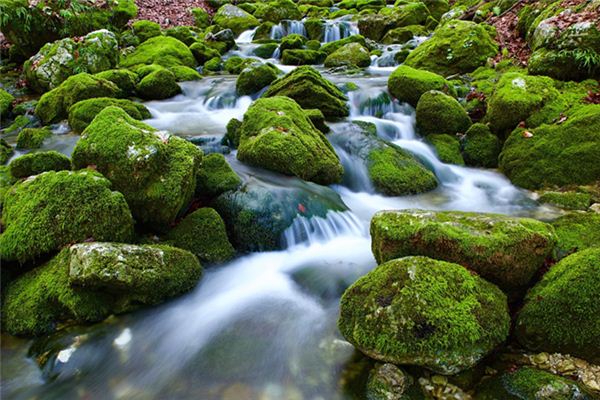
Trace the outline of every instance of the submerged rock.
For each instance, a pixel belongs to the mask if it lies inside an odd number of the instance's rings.
[[[411,210],[404,211],[383,211],[376,214],[371,221],[372,249],[376,259],[380,263],[400,257],[415,255],[421,255],[460,264],[474,271],[484,278],[507,290],[524,288],[552,254],[556,241],[556,236],[551,226],[533,219],[508,217],[494,214],[459,212],[442,212]]]
[[[473,366],[507,338],[509,331],[510,319],[505,295],[494,285],[472,274],[462,266],[424,257],[407,257],[387,262],[379,266],[353,284],[342,296],[338,327],[346,339],[371,358],[390,363],[422,366],[442,374],[454,374]]]

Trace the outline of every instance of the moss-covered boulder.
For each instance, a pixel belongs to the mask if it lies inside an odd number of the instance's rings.
[[[118,99],[102,97],[84,100],[74,104],[69,110],[69,126],[76,132],[82,132],[103,109],[110,106],[115,106],[121,108],[131,117],[137,120],[149,119],[151,115],[147,108],[143,104],[124,99]]]
[[[297,176],[303,179],[323,184],[337,183],[341,180],[343,169],[335,152],[323,133],[316,129],[310,120],[295,101],[286,97],[276,96],[257,100],[248,110],[244,116],[237,156],[241,161],[285,174]]]
[[[589,193],[569,191],[545,191],[539,194],[538,202],[548,204],[567,210],[579,210],[586,211],[590,206],[592,201],[592,197]]]
[[[110,182],[97,173],[89,171],[64,171],[56,172],[52,171],[39,174],[12,186],[5,194],[2,213],[4,232],[0,237],[0,254],[4,260],[15,260],[22,262],[35,259],[58,250],[66,244],[83,241],[90,239],[122,242],[130,240],[133,234],[133,219],[124,198],[120,193],[112,191]]]
[[[466,111],[456,99],[439,91],[433,90],[425,93],[421,96],[417,104],[416,111],[416,124],[419,131],[422,135],[439,134],[445,134],[454,135],[458,133],[465,133],[471,125],[471,121]]]
[[[10,112],[12,109],[12,104],[14,100],[14,96],[4,90],[4,89],[0,88],[0,117],[2,118],[7,117]]]
[[[259,5],[255,13],[256,17],[266,21],[277,23],[283,20],[299,20],[302,18],[302,14],[294,1],[288,0],[276,0],[263,4],[265,5]]]
[[[210,14],[203,8],[198,8],[192,8],[191,11],[192,14],[194,19],[194,25],[199,28],[203,29],[207,28],[210,24],[211,19]]]
[[[2,309],[3,327],[13,335],[38,335],[53,331],[58,323],[69,320],[81,323],[99,321],[114,313],[121,313],[133,310],[143,305],[157,304],[170,297],[180,294],[193,288],[202,274],[202,268],[194,255],[184,250],[165,246],[137,246],[126,244],[94,242],[77,244],[65,249],[49,262],[19,277],[9,285]]]
[[[370,66],[371,62],[369,51],[364,47],[358,43],[351,43],[344,46],[327,56],[324,62],[325,67],[330,68],[336,67],[363,68]]]
[[[494,285],[471,273],[460,265],[423,257],[406,257],[381,264],[355,283],[342,295],[338,325],[343,336],[359,350],[370,357],[384,362],[422,366],[442,374],[454,374],[473,366],[507,338],[510,324],[506,296]]]
[[[260,63],[253,63],[242,70],[239,75],[236,81],[236,90],[239,95],[249,95],[259,91],[270,84],[277,79],[279,70],[274,65],[267,63],[268,64]]]
[[[194,81],[202,79],[202,77],[199,72],[192,68],[185,66],[172,66],[169,70],[175,76],[175,80],[178,82]]]
[[[66,156],[56,151],[47,151],[45,152],[36,152],[26,154],[11,161],[9,165],[11,175],[15,178],[19,179],[34,175],[36,175],[46,171],[52,171],[71,170],[71,160]]]
[[[551,222],[555,230],[558,240],[556,248],[556,252],[559,257],[578,251],[593,247],[600,247],[600,229],[597,228],[600,226],[600,214],[592,212],[585,213],[575,212],[562,216]]]
[[[87,34],[81,41],[77,42],[69,38],[64,39],[44,45],[39,52],[30,58],[23,66],[28,85],[36,91],[42,93],[57,87],[70,76],[80,72],[87,72],[93,74],[116,67],[119,57],[118,42],[115,34],[105,29]]]
[[[237,35],[241,34],[244,31],[258,26],[260,23],[257,18],[238,7],[231,4],[225,4],[219,8],[213,18],[213,23],[223,28],[230,29]]]
[[[284,50],[293,49],[302,49],[307,41],[307,39],[305,36],[298,34],[290,34],[283,37],[280,42],[279,48],[282,53]]]
[[[207,46],[216,50],[222,55],[228,51],[232,49],[236,48],[235,35],[231,29],[223,29],[215,33],[207,33],[204,39]]]
[[[309,109],[318,109],[322,111],[326,119],[342,118],[348,116],[349,110],[346,103],[347,99],[345,95],[333,84],[321,76],[321,74],[313,68],[308,66],[304,66],[298,68],[273,82],[269,88],[262,97],[283,96],[288,97],[296,101],[302,108]]]
[[[326,57],[326,53],[318,50],[302,49],[289,49],[282,52],[281,59],[282,64],[287,65],[294,65],[298,66],[303,65],[315,65],[323,63]]]
[[[358,22],[358,27],[361,34],[368,38],[379,42],[386,34],[390,30],[401,27],[413,25],[424,25],[430,15],[428,8],[421,2],[405,2],[392,8],[385,8],[381,10],[376,14],[364,14],[359,17]]]
[[[402,27],[389,30],[384,36],[381,40],[381,44],[403,44],[411,40],[416,36],[427,36],[427,29],[420,25],[409,25],[411,26]]]
[[[203,72],[204,74],[208,74],[222,71],[224,68],[222,61],[220,57],[215,57],[205,62],[203,66]]]
[[[284,233],[294,222],[298,218],[310,219],[314,217],[325,217],[329,212],[346,211],[346,207],[338,194],[329,188],[312,183],[289,178],[282,181],[265,181],[254,178],[248,181],[236,191],[227,191],[214,200],[211,204],[225,221],[230,241],[239,252],[260,251],[281,249],[286,247]]]
[[[500,135],[505,135],[513,130],[522,121],[527,121],[530,116],[541,109],[552,100],[556,98],[559,94],[554,87],[554,82],[551,78],[530,76],[515,72],[509,72],[501,76],[491,97],[488,101],[488,107],[486,115],[486,121],[488,121],[493,132]]]
[[[458,73],[468,73],[485,64],[488,58],[496,56],[499,46],[493,41],[494,33],[490,32],[489,26],[481,25],[468,21],[453,20],[438,27],[434,32],[433,36],[410,53],[404,64],[415,68],[424,69],[445,76]]]
[[[593,104],[580,107],[576,110],[563,122],[559,121],[550,125],[545,124],[528,131],[523,128],[518,128],[512,132],[504,144],[502,152],[499,158],[499,165],[503,172],[517,185],[530,189],[535,189],[551,185],[565,186],[571,184],[585,184],[594,182],[600,179],[600,105]]]
[[[415,69],[405,65],[402,65],[395,69],[390,76],[388,80],[388,90],[390,94],[399,100],[408,103],[414,107],[416,107],[421,95],[428,91],[435,90],[443,92],[451,96],[456,97],[456,92],[452,85],[441,76],[424,70]]]
[[[76,103],[86,99],[98,97],[115,97],[120,94],[120,89],[113,83],[86,73],[81,73],[68,78],[56,88],[44,94],[40,99],[36,106],[35,111],[36,116],[45,124],[55,123],[67,117],[69,108]]]
[[[189,47],[196,60],[201,66],[209,60],[220,56],[219,51],[206,45],[205,43],[200,42],[196,42]]]
[[[546,260],[551,257],[557,239],[552,226],[536,220],[527,218],[516,218],[493,214],[458,212],[438,212],[414,210],[378,212],[371,221],[372,251],[379,263],[400,257],[414,255],[421,255],[460,264],[474,271],[482,277],[506,290],[521,289],[527,285]]]
[[[129,97],[134,95],[135,89],[139,78],[137,74],[129,70],[125,69],[111,69],[95,74],[96,77],[102,79],[107,80],[117,85],[120,90],[120,93],[118,97]]]
[[[131,53],[121,58],[120,66],[126,68],[130,68],[141,65],[157,64],[168,68],[173,66],[180,65],[191,67],[195,67],[195,59],[190,49],[181,41],[172,37],[166,36],[157,36],[147,40],[139,46]]]
[[[52,134],[52,132],[47,126],[42,128],[25,128],[20,131],[17,137],[17,141],[16,146],[19,149],[36,149],[41,147],[45,139],[49,138]]]
[[[590,393],[574,381],[545,371],[530,367],[522,367],[512,371],[503,373],[484,381],[477,388],[474,398],[476,400],[495,400],[499,399],[514,400],[536,399],[537,400],[591,400],[596,397]]]
[[[320,50],[324,52],[328,55],[331,54],[339,49],[344,46],[351,43],[359,43],[364,47],[368,46],[364,36],[356,34],[358,35],[352,35],[339,40],[333,41],[332,42],[324,43]]]
[[[253,55],[257,56],[258,57],[266,59],[271,58],[278,47],[278,43],[267,43],[260,45],[253,50]]]
[[[457,137],[446,134],[432,134],[427,136],[427,142],[434,148],[435,152],[440,160],[445,163],[460,165],[465,165],[460,149],[460,143]]]
[[[597,301],[600,291],[600,248],[592,248],[575,253],[565,258],[550,268],[539,283],[528,292],[525,303],[518,316],[516,327],[517,338],[522,345],[531,350],[566,353],[583,358],[595,363],[600,360],[600,350],[597,345],[600,339],[600,322],[597,317],[600,313],[600,306]]]
[[[167,242],[176,247],[190,251],[198,257],[201,262],[212,263],[220,263],[228,260],[232,258],[235,252],[231,244],[228,239],[224,222],[217,212],[211,208],[202,208],[188,215],[171,230],[166,237]]]
[[[225,192],[232,190],[236,190],[242,183],[241,179],[231,167],[223,155],[219,153],[213,153],[207,155],[203,158],[202,165],[197,175],[196,194],[203,197],[213,198]]]
[[[195,42],[200,39],[199,35],[195,27],[189,26],[176,26],[168,28],[164,32],[166,36],[173,37],[179,40],[188,46],[192,45]]]
[[[475,123],[467,131],[463,141],[463,145],[462,154],[466,165],[478,167],[493,168],[497,167],[498,163],[498,158],[501,148],[500,141],[496,135],[492,134],[488,125],[480,123]]]
[[[137,222],[146,224],[157,230],[162,230],[171,224],[182,209],[188,205],[194,193],[196,182],[196,175],[202,159],[202,151],[194,145],[182,139],[157,130],[132,118],[120,108],[111,106],[102,110],[84,131],[73,152],[72,159],[74,168],[84,168],[91,164],[113,183],[113,188],[123,193]]]
[[[170,70],[162,68],[147,75],[140,80],[136,87],[136,92],[143,98],[149,100],[160,100],[172,97],[180,93],[181,93],[181,88],[177,83],[177,78]]]
[[[138,37],[140,44],[147,40],[154,37],[162,35],[161,28],[159,24],[153,21],[145,20],[139,20],[134,22],[131,26],[134,35]]]

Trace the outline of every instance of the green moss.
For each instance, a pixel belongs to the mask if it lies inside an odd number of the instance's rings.
[[[541,203],[547,203],[568,210],[587,210],[591,203],[591,195],[587,193],[571,192],[564,192],[546,191],[541,194],[538,200]]]
[[[416,68],[423,69],[445,76],[457,73],[465,73],[470,72],[485,64],[488,58],[495,56],[498,51],[498,47],[494,41],[493,36],[484,25],[479,25],[472,22],[454,20],[438,27],[431,38],[412,51],[406,60],[406,65]]]
[[[257,100],[248,110],[244,116],[237,156],[239,160],[284,174],[297,176],[303,179],[323,184],[329,184],[341,181],[343,169],[337,156],[330,144],[321,132],[317,130],[297,103],[289,98],[276,96]]]
[[[151,115],[147,108],[142,104],[134,102],[129,100],[101,97],[99,98],[87,99],[74,104],[69,111],[69,126],[76,132],[82,132],[103,109],[110,106],[115,106],[124,110],[128,115],[137,120],[149,119]]]
[[[278,43],[266,43],[257,47],[253,52],[254,55],[261,58],[267,59],[272,57],[275,51],[278,47]]]
[[[271,64],[254,63],[242,70],[239,75],[236,82],[236,90],[239,95],[249,95],[259,91],[270,84],[277,79],[278,69]]]
[[[462,266],[425,257],[407,257],[382,264],[354,283],[342,296],[338,326],[343,336],[363,353],[378,360],[398,364],[406,364],[422,366],[442,374],[454,374],[471,367],[506,339],[509,333],[510,319],[505,295],[495,286],[472,274]]]
[[[81,73],[70,77],[56,88],[44,94],[40,99],[35,108],[35,114],[46,124],[55,123],[67,117],[69,109],[73,104],[86,99],[98,97],[116,97],[120,92],[119,88],[112,82],[85,73]]]
[[[20,131],[17,137],[17,141],[16,146],[19,149],[36,149],[41,147],[45,139],[52,136],[52,132],[49,128],[45,127],[43,128],[25,128]]]
[[[289,49],[303,49],[307,39],[305,36],[298,34],[290,34],[283,37],[281,40],[279,47],[280,51],[282,52]]]
[[[412,25],[410,26],[402,27],[389,30],[381,40],[382,44],[403,44],[411,40],[416,36],[427,36],[427,30],[423,26],[419,25]]]
[[[541,281],[528,292],[525,303],[518,316],[516,327],[517,338],[528,350],[567,353],[594,362],[600,361],[600,350],[597,345],[600,334],[600,321],[597,317],[600,313],[600,307],[597,300],[600,295],[600,249],[592,248],[575,253],[565,258],[551,268],[544,276]]]
[[[195,189],[197,171],[201,164],[202,152],[196,146],[182,139],[157,130],[132,118],[122,109],[115,107],[104,108],[85,130],[75,147],[72,157],[74,168],[84,168],[89,165],[95,165],[97,169],[113,183],[113,187],[123,193],[137,221],[148,225],[157,230],[163,229],[171,224],[182,209],[189,204]]]
[[[6,192],[3,206],[2,219],[5,230],[0,237],[0,253],[5,260],[29,261],[58,250],[66,244],[83,241],[92,238],[99,240],[126,241],[131,239],[133,232],[133,221],[125,200],[121,194],[110,190],[110,182],[99,174],[89,171],[61,171],[43,173],[16,184]]]
[[[224,222],[216,211],[211,208],[202,208],[186,216],[175,228],[170,231],[166,238],[171,243],[176,247],[184,249],[189,251],[196,255],[202,262],[213,263],[221,263],[232,258],[235,252],[228,239]]]
[[[476,123],[469,128],[466,133],[463,144],[463,157],[466,164],[470,166],[493,168],[498,165],[498,156],[501,149],[501,145],[498,137],[492,134],[488,126],[480,123]]]
[[[175,26],[169,28],[165,30],[165,35],[171,37],[175,38],[179,40],[188,46],[189,46],[196,42],[200,38],[194,27],[186,26]]]
[[[302,15],[294,1],[288,0],[276,0],[263,4],[256,4],[259,6],[255,14],[256,17],[266,21],[277,23],[283,20],[298,20],[302,19]]]
[[[219,8],[213,18],[213,23],[223,28],[232,30],[235,35],[238,35],[247,30],[258,26],[260,23],[257,18],[238,7],[231,4],[226,4]]]
[[[219,153],[212,153],[203,158],[202,166],[198,173],[197,177],[196,194],[202,196],[212,198],[217,196],[227,191],[237,189],[241,184],[241,179],[233,170],[223,155]]]
[[[160,100],[172,97],[180,93],[181,93],[181,88],[177,83],[176,76],[170,70],[164,69],[160,69],[147,75],[141,79],[136,88],[137,93],[144,99],[155,100]]]
[[[304,21],[304,27],[306,31],[309,40],[315,40],[319,42],[323,41],[324,35],[324,25],[323,21],[319,18],[309,18]]]
[[[388,79],[388,90],[390,94],[400,100],[408,103],[415,108],[422,94],[431,90],[435,90],[443,92],[451,96],[456,97],[456,93],[452,85],[442,77],[440,75],[422,70],[419,70],[403,65],[395,69]]]
[[[3,133],[8,134],[13,134],[19,132],[26,127],[35,125],[34,119],[25,115],[18,115],[12,123],[12,124],[7,127],[3,130]]]
[[[215,57],[211,59],[207,61],[206,61],[203,67],[203,71],[214,72],[218,72],[223,70],[223,64],[220,57]]]
[[[432,90],[423,94],[418,101],[416,109],[416,124],[419,131],[422,135],[439,134],[448,134],[453,135],[457,133],[465,133],[471,125],[471,121],[467,113],[457,100],[439,91]]]
[[[507,217],[495,214],[484,214],[460,212],[438,212],[410,210],[394,212],[379,212],[371,220],[372,249],[377,261],[381,263],[395,258],[412,255],[422,255],[463,265],[504,289],[519,289],[527,285],[537,271],[552,254],[556,241],[556,236],[551,226],[533,219]]]
[[[34,175],[47,171],[71,170],[71,163],[68,157],[56,151],[47,151],[45,152],[39,152],[29,153],[14,159],[9,165],[11,175],[15,178],[19,179]]]
[[[8,160],[14,153],[14,151],[11,145],[7,143],[4,139],[0,139],[0,165],[5,164]]]
[[[240,120],[233,118],[227,123],[226,129],[227,131],[223,139],[223,143],[228,146],[237,149],[240,140],[241,130],[240,130],[242,123]]]
[[[137,20],[132,25],[132,29],[135,35],[139,38],[139,42],[142,43],[151,38],[161,35],[161,29],[159,24],[155,22],[147,20]]]
[[[223,66],[226,71],[232,74],[239,74],[242,70],[256,62],[256,60],[249,58],[243,58],[238,56],[234,56],[229,58],[224,62]]]
[[[322,77],[320,73],[313,68],[308,66],[302,66],[289,73],[273,82],[269,88],[262,97],[283,96],[288,97],[296,101],[302,108],[309,109],[318,109],[322,111],[326,119],[332,119],[346,117],[349,113],[346,96],[335,86],[330,82]]]
[[[7,117],[12,108],[12,102],[14,101],[14,97],[9,93],[4,90],[5,89],[0,88],[0,117],[4,118]]]
[[[191,67],[195,67],[195,60],[193,55],[189,48],[182,42],[172,37],[164,36],[158,36],[149,39],[136,48],[133,52],[121,58],[120,67],[130,68],[140,65],[158,64],[168,68],[179,65]]]
[[[460,151],[460,142],[456,137],[445,134],[433,134],[427,136],[427,142],[433,146],[438,157],[442,162],[451,164],[464,165],[464,161]]]
[[[350,43],[340,48],[325,58],[324,65],[328,68],[345,66],[348,67],[357,67],[364,68],[370,66],[371,62],[369,51],[361,45],[357,43]]]
[[[600,214],[591,212],[587,213],[570,213],[559,218],[551,222],[556,232],[558,239],[556,250],[557,255],[561,257],[574,251],[580,251],[592,247],[596,247],[600,246],[600,231],[597,226],[600,226]]]
[[[416,25],[424,25],[430,15],[429,11],[425,5],[421,2],[407,3],[399,4],[395,7],[384,8],[380,10],[378,14],[367,14],[361,15],[358,19],[358,27],[361,34],[368,38],[380,42],[387,32],[393,29],[405,26]]]
[[[119,97],[129,97],[134,94],[136,85],[138,81],[138,77],[136,73],[133,72],[126,69],[111,69],[113,70],[108,70],[95,74],[96,77],[102,79],[109,81],[117,85],[121,92]]]
[[[174,66],[169,69],[174,75],[177,82],[189,81],[193,81],[202,79],[202,77],[195,69],[185,66]]]
[[[528,65],[528,70],[531,75],[545,75],[552,78],[566,81],[571,80],[579,81],[590,78],[596,78],[600,77],[600,55],[585,51],[581,49],[567,50],[559,50],[538,49],[531,55]]]
[[[203,29],[207,28],[210,24],[210,20],[211,20],[210,16],[207,11],[202,8],[192,8],[191,10],[194,20],[194,25],[199,28]]]
[[[325,118],[322,112],[318,109],[307,109],[309,110],[304,110],[305,114],[317,129],[326,134],[329,133],[330,130],[325,121]]]
[[[207,61],[216,57],[220,57],[219,51],[210,47],[205,44],[200,42],[196,42],[190,46],[190,50],[194,56],[199,65],[204,65]]]
[[[366,47],[366,43],[365,38],[361,35],[353,35],[339,40],[323,44],[320,50],[324,52],[328,55],[333,53],[342,47],[348,44],[353,43],[358,43],[365,47]]]
[[[564,186],[571,184],[585,184],[600,180],[600,105],[588,105],[580,107],[574,111],[566,121],[550,125],[543,125],[531,131],[532,136],[524,135],[524,129],[519,128],[514,131],[506,141],[499,159],[500,167],[513,183],[528,189],[534,189],[550,185]]]
[[[321,51],[305,49],[296,49],[292,50],[284,50],[281,56],[281,61],[283,65],[315,65],[323,63],[326,57],[325,53]]]

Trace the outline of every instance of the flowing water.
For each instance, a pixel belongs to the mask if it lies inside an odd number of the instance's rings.
[[[347,206],[347,211],[330,212],[324,217],[297,217],[281,238],[282,250],[247,254],[221,266],[207,269],[202,281],[192,292],[159,307],[116,318],[95,326],[75,328],[51,337],[42,348],[51,349],[46,366],[41,371],[27,353],[31,341],[3,337],[2,392],[5,398],[26,399],[36,397],[46,399],[82,398],[91,399],[351,399],[355,395],[350,385],[341,384],[355,353],[346,342],[341,341],[336,329],[339,297],[346,287],[376,265],[371,253],[368,229],[371,216],[378,210],[416,208],[439,210],[469,210],[533,216],[539,209],[526,192],[514,187],[504,176],[493,171],[443,164],[416,133],[414,111],[411,107],[391,100],[386,89],[387,77],[392,69],[375,61],[363,75],[346,76],[323,73],[338,86],[352,81],[359,89],[349,93],[350,120],[364,120],[375,124],[379,136],[413,153],[436,174],[440,184],[436,190],[422,195],[399,197],[385,197],[375,193],[363,161],[344,150],[343,142],[349,126],[348,121],[332,123],[330,137],[346,171],[343,183],[332,187]],[[171,99],[146,103],[152,114],[149,124],[188,138],[208,151],[221,151],[220,139],[230,118],[241,118],[253,99],[235,95],[235,77],[219,76],[182,84],[183,93]],[[235,152],[227,155],[232,165],[245,180],[254,179],[276,185],[299,184],[296,178],[273,178],[273,174],[243,165],[235,160]],[[325,41],[338,39],[355,29],[344,21],[332,21],[327,24]],[[273,37],[302,32],[302,24],[283,24],[273,29]],[[248,30],[239,37],[240,50],[231,54],[244,54],[254,33]],[[49,145],[69,154],[74,142],[57,140]]]

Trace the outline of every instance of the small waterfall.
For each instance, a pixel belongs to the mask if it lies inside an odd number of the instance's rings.
[[[338,212],[330,211],[325,218],[319,217],[315,217],[307,218],[303,216],[297,217],[291,226],[287,228],[283,235],[284,244],[289,248],[302,244],[311,245],[330,241],[341,236],[362,237],[367,235],[366,228],[356,216],[351,212]]]
[[[339,20],[326,21],[324,27],[324,37],[323,42],[327,43],[342,39],[359,33],[356,23],[351,21],[339,19]]]
[[[374,188],[369,175],[367,167],[362,159],[355,155],[353,155],[340,146],[333,143],[334,148],[344,169],[344,174],[343,185],[356,192],[374,193]]]
[[[279,24],[275,25],[271,28],[271,39],[276,40],[280,40],[284,37],[291,34],[298,34],[306,37],[307,33],[303,21],[293,20],[282,20]]]
[[[251,43],[254,37],[257,28],[253,28],[255,29],[247,30],[245,31],[240,34],[236,40],[237,45],[238,44],[246,44]]]

